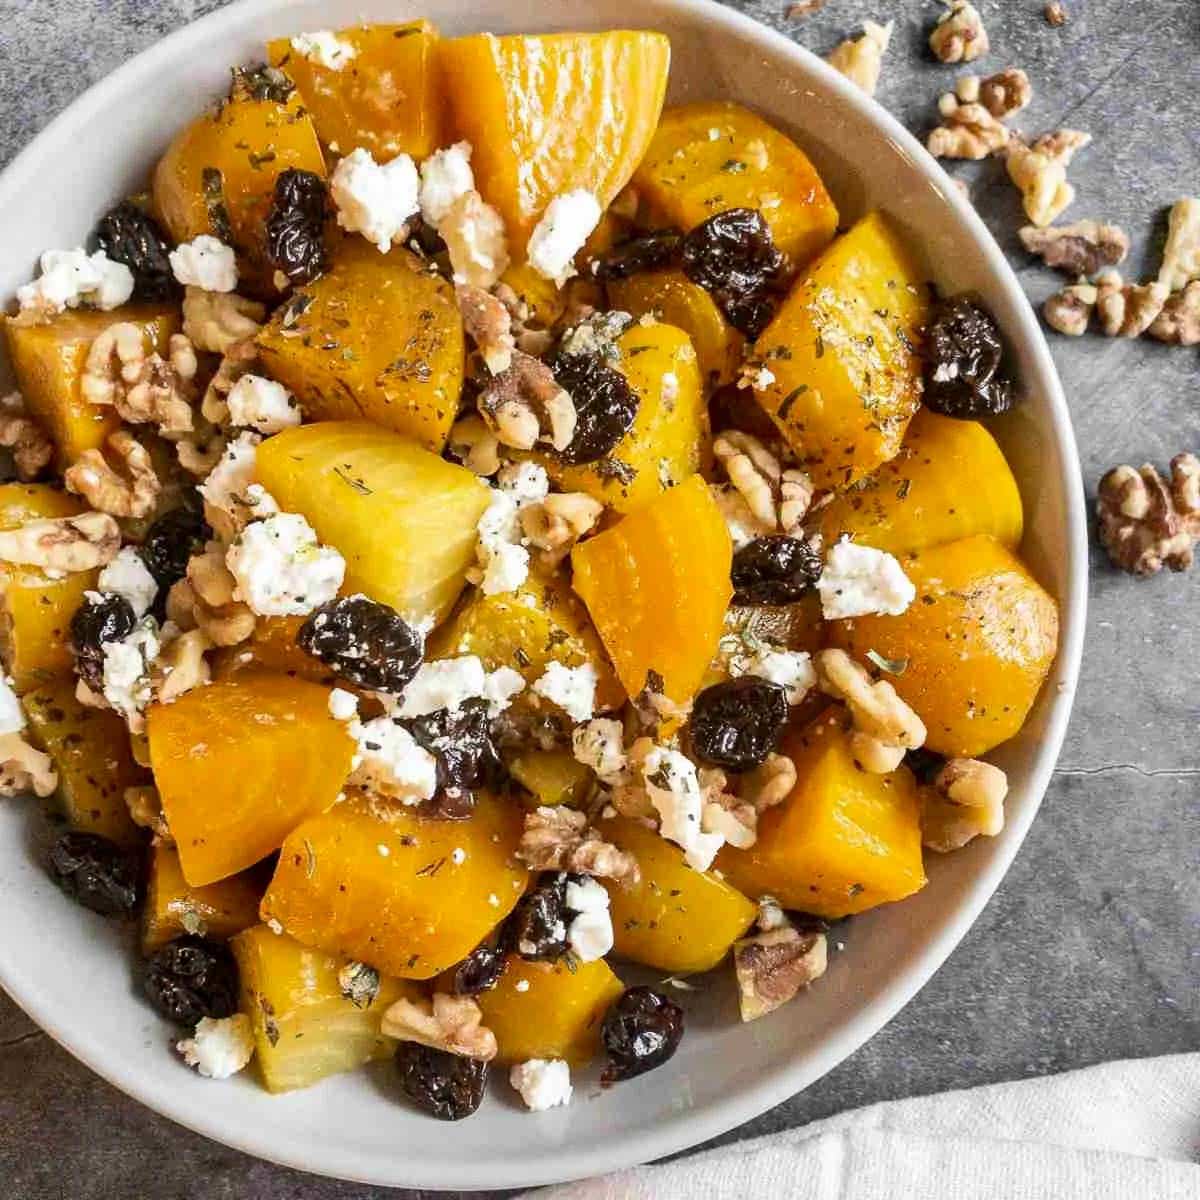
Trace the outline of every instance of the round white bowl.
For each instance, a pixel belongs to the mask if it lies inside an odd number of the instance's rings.
[[[0,298],[30,277],[42,249],[78,245],[107,205],[138,187],[174,132],[226,86],[229,65],[259,57],[267,36],[373,20],[431,17],[446,34],[600,28],[637,23],[672,36],[671,100],[724,97],[750,105],[791,133],[817,162],[847,221],[878,205],[900,220],[943,289],[977,291],[995,313],[1014,352],[1025,403],[995,426],[1021,486],[1028,516],[1024,556],[1061,605],[1062,635],[1057,664],[1022,734],[994,755],[1012,782],[1005,832],[931,864],[928,888],[906,902],[855,918],[849,946],[810,995],[751,1025],[740,1025],[730,972],[717,974],[698,993],[678,993],[689,1010],[689,1032],[669,1065],[602,1093],[591,1075],[581,1075],[571,1107],[530,1116],[502,1083],[472,1120],[440,1124],[391,1099],[388,1067],[330,1079],[308,1091],[272,1098],[250,1078],[214,1083],[185,1070],[169,1048],[173,1033],[136,996],[129,948],[121,931],[74,906],[49,883],[30,851],[34,820],[23,805],[0,806],[0,910],[5,914],[0,983],[35,1021],[96,1072],[149,1106],[188,1127],[249,1153],[309,1171],[382,1185],[456,1189],[526,1186],[605,1172],[682,1150],[744,1122],[817,1080],[869,1038],[913,996],[951,952],[996,888],[1035,816],[1067,724],[1082,644],[1086,589],[1086,527],[1075,445],[1066,404],[1038,323],[995,242],[940,168],[895,120],[811,54],[751,20],[705,0],[557,0],[553,6],[521,0],[242,0],[167,38],[90,90],[40,135],[0,177]]]

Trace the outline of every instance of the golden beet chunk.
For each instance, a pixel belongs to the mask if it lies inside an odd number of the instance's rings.
[[[444,106],[437,61],[439,42],[436,28],[425,20],[405,24],[368,24],[337,30],[336,37],[350,57],[341,65],[332,68],[297,49],[291,38],[272,39],[267,46],[269,61],[293,79],[321,142],[336,154],[345,155],[362,146],[382,163],[406,152],[419,160],[442,145]]]
[[[603,959],[568,967],[562,960],[555,963],[528,962],[514,955],[496,987],[477,996],[485,1025],[496,1035],[499,1061],[506,1064],[527,1061],[532,1058],[562,1059],[574,1066],[584,1064],[596,1055],[600,1047],[600,1029],[607,1011],[623,992],[623,984]]]
[[[909,422],[921,402],[921,365],[917,350],[929,307],[924,276],[887,218],[873,212],[831,244],[794,286],[775,317],[753,347],[753,359],[765,365],[773,381],[754,392],[820,488],[839,488],[854,482],[897,454]]]
[[[470,818],[462,822],[422,818],[403,805],[353,794],[328,812],[305,821],[287,838],[260,912],[265,921],[278,921],[290,935],[309,945],[364,961],[384,973],[410,979],[428,979],[464,958],[512,910],[527,884],[528,872],[513,857],[523,824],[519,807],[482,793]]]
[[[414,255],[400,248],[385,255],[361,237],[340,240],[329,272],[294,292],[259,334],[258,343],[266,373],[293,391],[309,421],[367,420],[404,435],[440,454],[456,415],[463,376],[465,343],[452,285],[423,269]]]
[[[718,213],[740,207],[759,209],[770,228],[776,245],[789,256],[796,268],[805,265],[832,240],[838,224],[838,212],[813,164],[791,139],[749,110],[731,102],[702,102],[667,108],[634,180],[646,223],[658,227],[674,227],[688,231]]]
[[[603,210],[631,178],[653,135],[665,94],[670,52],[669,38],[656,32],[619,30],[600,33],[571,33],[496,37],[487,33],[447,41],[442,48],[442,63],[455,136],[472,142],[472,163],[479,192],[503,215],[514,256],[519,259],[529,235],[551,199],[578,188],[593,193]]]
[[[786,801],[760,816],[756,844],[747,850],[724,846],[715,864],[730,884],[752,897],[772,896],[783,906],[834,919],[908,897],[924,886],[917,785],[907,767],[885,775],[866,773],[855,764],[842,709],[831,709],[802,730],[786,739],[781,749],[795,760],[799,782]]]
[[[388,1058],[394,1053],[396,1043],[380,1034],[383,1012],[400,998],[419,999],[416,986],[382,975],[375,980],[358,963],[309,948],[260,924],[239,933],[230,942],[240,970],[241,1010],[250,1016],[254,1029],[256,1070],[268,1092],[280,1093],[310,1086],[333,1074],[352,1070],[372,1060]]]
[[[907,661],[904,672],[888,679],[927,726],[927,748],[948,756],[976,757],[1014,736],[1023,725],[1055,658],[1058,639],[1058,606],[1017,557],[994,538],[980,535],[926,549],[902,562],[917,591],[917,598],[903,615],[864,617],[829,623],[830,640],[864,663],[869,649],[888,659]]]
[[[131,304],[109,311],[70,309],[44,323],[27,325],[10,318],[3,319],[9,357],[17,383],[29,409],[53,440],[56,450],[55,467],[60,473],[88,449],[100,448],[121,423],[115,408],[91,404],[82,397],[81,384],[88,352],[94,339],[114,324],[129,321],[142,329],[147,351],[166,352],[170,335],[180,329],[178,309],[148,304]]]
[[[693,476],[607,529],[579,544],[572,553],[575,591],[582,597],[628,695],[635,696],[649,683],[678,705],[688,702],[696,691],[717,648],[732,591],[730,580],[732,546],[724,520],[703,479]]]
[[[911,422],[903,445],[897,456],[836,497],[820,514],[820,529],[827,545],[844,536],[901,557],[944,542],[979,534],[989,534],[1012,550],[1020,544],[1023,527],[1023,509],[1020,494],[1008,463],[992,435],[978,422],[949,418],[921,408]]]
[[[268,671],[331,686],[337,682],[336,673],[321,660],[301,649],[296,640],[298,633],[307,618],[298,616],[259,618],[250,638],[234,646],[220,648],[211,657],[214,678],[224,679],[243,671]]]
[[[572,752],[566,749],[527,749],[505,758],[505,766],[512,778],[528,791],[527,803],[530,808],[542,806],[573,805],[583,800],[591,784],[593,776],[590,769],[576,760]]]
[[[184,878],[177,848],[159,843],[152,848],[145,903],[142,914],[142,952],[147,955],[168,942],[185,934],[197,934],[219,940],[226,940],[258,923],[258,905],[267,882],[258,871],[243,872],[202,887],[191,887]]]
[[[167,821],[178,847],[184,877],[192,886],[203,886],[242,871],[280,847],[289,833],[306,818],[333,805],[349,773],[354,744],[343,724],[329,716],[327,688],[281,675],[247,673],[188,692],[173,703],[152,705],[147,716],[151,763]]]
[[[458,597],[475,556],[478,520],[489,504],[489,489],[466,468],[450,463],[396,433],[361,422],[325,422],[287,429],[262,443],[257,456],[257,477],[285,511],[302,513],[325,544],[335,547],[346,559],[345,594],[361,592],[396,609],[409,621],[443,620]]]
[[[636,857],[641,873],[638,883],[618,884],[603,880],[610,896],[610,910],[614,933],[614,951],[618,956],[669,972],[685,974],[706,971],[716,966],[755,919],[758,906],[712,872],[698,872],[687,865],[679,848],[639,822],[619,816],[599,823],[602,837]]]
[[[143,844],[146,834],[132,822],[124,797],[125,788],[147,782],[149,776],[132,759],[129,734],[124,722],[114,711],[85,706],[76,699],[74,677],[63,677],[25,694],[22,699],[30,741],[50,756],[58,775],[57,803],[71,828],[99,834],[127,847]]]

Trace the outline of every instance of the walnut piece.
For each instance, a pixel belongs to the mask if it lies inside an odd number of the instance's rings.
[[[985,55],[990,48],[988,36],[979,13],[970,0],[949,0],[949,7],[939,18],[929,37],[929,45],[935,57],[943,63],[971,62]]]
[[[529,544],[541,551],[539,558],[546,567],[556,567],[570,552],[576,543],[596,525],[604,511],[602,503],[583,493],[551,493],[542,502],[526,505],[520,510],[519,517],[522,530]]]
[[[1058,269],[1073,277],[1094,275],[1103,268],[1115,266],[1124,260],[1129,251],[1129,238],[1118,226],[1085,219],[1074,224],[1044,228],[1025,226],[1018,232],[1022,243],[1028,252],[1041,258],[1047,266]]]
[[[921,822],[923,845],[939,853],[946,853],[961,848],[978,836],[997,836],[1004,828],[1004,802],[1008,789],[1006,774],[994,765],[976,759],[950,759],[939,771],[931,788],[921,788],[922,809]]]
[[[236,582],[225,564],[224,555],[219,543],[210,543],[204,552],[189,560],[187,577],[176,582],[168,593],[166,601],[166,616],[184,632],[200,629],[215,646],[230,646],[240,644],[254,633],[256,618],[248,606],[232,598]]]
[[[192,434],[180,439],[176,443],[177,458],[181,467],[197,480],[204,480],[213,471],[223,456],[228,441],[220,429],[210,425],[201,418],[196,431]]]
[[[200,408],[200,415],[213,426],[227,426],[229,422],[228,395],[238,380],[255,369],[259,360],[257,347],[253,340],[249,339],[235,343],[228,348],[207,387]]]
[[[745,801],[751,804],[759,815],[783,802],[794,789],[798,778],[794,761],[786,755],[770,753],[761,765],[741,775],[738,784],[738,795]]]
[[[1010,136],[1006,153],[1007,169],[1011,180],[1021,191],[1024,209],[1029,220],[1038,228],[1050,225],[1075,199],[1075,190],[1066,178],[1066,167],[1078,149],[1090,142],[1090,135],[1070,130],[1061,130],[1045,135],[1030,146],[1017,136]]]
[[[183,302],[183,332],[198,350],[225,355],[236,344],[256,336],[267,316],[267,311],[264,305],[231,292],[225,293],[210,292],[193,286],[187,286]]]
[[[114,407],[123,419],[134,424],[153,423],[165,437],[176,437],[193,429],[192,384],[198,367],[192,343],[182,334],[172,335],[169,344],[169,362],[153,351],[147,351],[143,331],[130,322],[117,322],[94,339],[89,349],[81,379],[81,396],[90,404]]]
[[[50,757],[28,744],[19,732],[10,732],[0,736],[0,796],[11,797],[32,793],[43,798],[52,794],[57,787],[58,779]]]
[[[1200,198],[1182,198],[1174,204],[1169,214],[1168,235],[1158,279],[1171,292],[1180,290],[1193,281],[1200,280]]]
[[[520,449],[530,449],[540,440],[548,441],[557,451],[565,449],[575,434],[576,410],[570,395],[560,387],[549,367],[544,362],[514,349],[509,367],[493,378],[480,394],[477,401],[479,413],[501,444]]]
[[[52,574],[83,571],[106,565],[116,556],[121,544],[120,529],[113,517],[105,513],[89,512],[77,516],[31,520],[12,530],[0,531],[0,561],[40,567]]]
[[[165,643],[153,667],[151,678],[155,698],[159,703],[168,704],[191,690],[211,682],[211,672],[204,654],[215,645],[201,629],[197,628],[182,633]]]
[[[828,0],[798,0],[787,9],[785,16],[789,20],[796,20],[818,13],[825,5]]]
[[[1172,459],[1170,483],[1164,480],[1152,464],[1143,464],[1139,471],[1123,464],[1108,471],[1099,482],[1097,501],[1100,539],[1115,566],[1136,575],[1152,575],[1165,566],[1177,572],[1192,567],[1194,543],[1200,538],[1200,460],[1193,453],[1183,453]]]
[[[899,696],[890,682],[883,680],[873,682],[868,671],[839,649],[825,649],[815,656],[819,685],[824,692],[844,702],[849,710],[854,724],[850,748],[858,765],[868,772],[881,774],[896,770],[907,751],[924,745],[926,729],[919,717]]]
[[[1026,72],[1021,68],[1009,67],[979,81],[977,99],[992,116],[998,119],[1005,119],[1026,107],[1032,100],[1032,85]]]
[[[452,428],[448,440],[448,449],[463,465],[481,477],[488,477],[495,474],[502,464],[499,440],[478,414],[471,414],[459,419]]]
[[[1053,27],[1062,27],[1068,22],[1068,13],[1062,0],[1050,0],[1045,6],[1043,12],[1044,19]]]
[[[1149,336],[1167,344],[1190,346],[1200,344],[1200,280],[1194,280],[1181,291],[1173,292],[1166,300],[1161,311],[1147,329]]]
[[[939,102],[939,108],[944,124],[933,129],[927,137],[926,146],[930,154],[938,158],[980,160],[1005,148],[1010,141],[1010,131],[980,103],[962,102],[954,93],[945,93]]]
[[[134,825],[147,829],[152,833],[156,844],[173,845],[174,839],[170,832],[162,806],[159,792],[155,786],[134,786],[124,789],[124,800]]]
[[[881,25],[871,20],[864,20],[862,34],[856,38],[847,39],[837,46],[827,57],[829,64],[854,83],[869,96],[875,96],[881,72],[883,56],[888,47],[894,26],[893,22]]]
[[[714,439],[713,451],[734,487],[744,500],[755,520],[767,531],[779,531],[791,535],[798,530],[811,505],[814,492],[812,481],[806,473],[794,468],[784,469],[776,456],[754,435],[738,430],[726,430]]]
[[[455,288],[459,311],[467,334],[475,343],[491,375],[498,375],[509,368],[516,344],[512,331],[511,316],[505,304],[496,296],[477,286],[461,284]]]
[[[768,1014],[794,998],[798,993],[824,974],[827,968],[827,940],[824,933],[814,931],[800,932],[790,924],[738,940],[734,945],[734,963],[739,992],[739,1004],[742,1022],[748,1022]]]
[[[35,419],[27,413],[23,398],[19,392],[13,392],[0,399],[0,445],[12,451],[13,463],[19,479],[24,482],[32,481],[45,469],[53,456],[54,448],[52,441]]]
[[[392,1004],[382,1015],[381,1028],[382,1035],[401,1041],[411,1041],[456,1055],[487,1061],[493,1059],[497,1052],[497,1041],[492,1031],[482,1024],[482,1013],[477,1002],[471,997],[435,992],[430,1001],[401,999]]]
[[[122,518],[144,518],[154,511],[161,491],[161,486],[148,451],[128,430],[119,429],[107,439],[108,458],[101,449],[85,450],[64,474],[64,482],[68,490],[83,496],[93,509]],[[120,468],[110,465],[110,458],[116,460]]]
[[[1047,299],[1043,308],[1043,314],[1047,323],[1055,330],[1069,336],[1080,336],[1086,332],[1098,298],[1098,289],[1095,285],[1082,282],[1064,288]]]
[[[552,870],[573,872],[623,882],[636,883],[640,878],[640,870],[633,856],[604,841],[596,830],[589,825],[586,814],[563,806],[551,807],[543,806],[526,815],[524,830],[517,849],[517,857],[533,870]]]
[[[1168,296],[1166,286],[1156,281],[1145,285],[1126,285],[1118,272],[1110,269],[1101,273],[1097,280],[1096,310],[1104,335],[1135,338],[1148,330],[1161,313]]]

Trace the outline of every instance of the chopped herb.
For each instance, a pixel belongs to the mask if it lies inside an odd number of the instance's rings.
[[[314,849],[309,839],[305,838],[303,842],[305,853],[305,874],[307,879],[312,879],[315,873],[316,865],[316,857]]]
[[[872,649],[868,649],[866,656],[875,666],[885,673],[898,676],[903,674],[907,668],[909,663],[908,658],[891,660]]]
[[[521,647],[517,647],[514,653],[514,658],[519,667],[526,668],[530,666],[531,661],[527,653]]]
[[[251,167],[255,170],[260,170],[264,164],[268,164],[276,160],[277,154],[271,149],[260,154],[252,152],[248,156]]]
[[[210,226],[214,234],[227,244],[233,242],[232,229],[228,212],[225,202],[223,175],[220,169],[209,166],[202,169],[201,178],[203,195]]]
[[[446,856],[442,856],[435,860],[420,869],[416,873],[417,876],[426,876],[431,877],[435,876],[447,860]]]
[[[865,890],[865,886],[861,883],[856,882],[856,883],[851,884],[848,890],[848,894],[850,897],[854,897],[860,894]]]
[[[823,358],[825,351],[825,346],[823,338],[820,334],[818,334],[815,341],[815,354],[817,358]]]
[[[373,494],[373,490],[365,484],[363,480],[350,475],[348,466],[334,466],[334,473],[345,483],[361,495],[368,496]]]
[[[646,676],[646,680],[644,686],[644,691],[655,694],[662,694],[665,689],[665,681],[663,676],[652,668],[648,668]]]
[[[257,101],[271,101],[281,104],[285,104],[295,89],[295,85],[286,74],[277,68],[264,63],[260,63],[246,67],[235,67],[232,72],[233,78],[231,94],[235,96],[242,95]]]
[[[910,492],[912,481],[911,479],[905,479],[898,485],[896,493],[897,499],[904,500]]]
[[[747,164],[740,160],[731,158],[721,165],[720,171],[727,173],[736,174],[745,172],[747,168]]]
[[[790,392],[784,399],[780,405],[777,415],[780,420],[786,420],[789,414],[791,409],[799,397],[808,390],[808,385],[801,384]]]

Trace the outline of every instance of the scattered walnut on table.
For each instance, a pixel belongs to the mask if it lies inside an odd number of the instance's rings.
[[[382,1035],[401,1041],[413,1041],[429,1047],[465,1057],[489,1061],[497,1055],[497,1041],[492,1031],[482,1024],[482,1012],[477,1002],[471,997],[435,992],[429,1001],[401,999],[392,1004],[382,1015],[381,1028]]]
[[[542,806],[525,816],[525,827],[516,852],[518,859],[534,870],[553,870],[573,872],[623,882],[638,882],[640,871],[633,856],[604,841],[596,830],[589,825],[586,814],[563,806],[555,807]]]
[[[574,435],[577,417],[573,399],[559,384],[546,363],[514,349],[510,366],[491,380],[478,397],[477,407],[484,421],[502,444],[521,449],[531,449],[541,439],[561,451],[569,445]]]
[[[1064,288],[1047,299],[1043,307],[1043,314],[1047,323],[1055,330],[1068,336],[1081,336],[1086,332],[1098,297],[1098,287],[1083,281]]]
[[[1047,266],[1058,269],[1072,276],[1092,276],[1104,268],[1116,266],[1126,258],[1129,248],[1129,237],[1118,226],[1085,219],[1074,224],[1041,228],[1032,225],[1023,227],[1018,233],[1024,247],[1028,252],[1041,258]]]
[[[1126,284],[1119,272],[1110,269],[1101,273],[1097,279],[1096,311],[1105,336],[1135,338],[1148,330],[1161,313],[1169,293],[1164,285],[1156,281],[1145,285]]]
[[[1059,130],[1036,140],[1032,145],[1026,144],[1019,136],[1011,135],[1006,150],[1006,161],[1009,177],[1021,192],[1026,215],[1036,227],[1049,226],[1075,199],[1075,190],[1066,178],[1066,168],[1076,152],[1091,141],[1089,134],[1071,130]]]
[[[22,395],[15,391],[0,399],[0,445],[12,452],[13,462],[18,478],[23,482],[33,481],[49,464],[54,452],[53,442],[35,419],[27,413]]]
[[[171,335],[167,361],[155,351],[147,351],[143,331],[131,322],[117,322],[95,338],[89,349],[81,379],[81,396],[89,403],[105,407],[114,407],[123,419],[133,424],[153,423],[164,436],[171,437],[188,433],[193,429],[192,384],[198,367],[192,343],[182,334]]]
[[[923,845],[939,853],[946,853],[961,848],[978,836],[996,836],[1004,829],[1004,802],[1008,789],[1006,774],[994,765],[976,759],[951,759],[941,768],[930,787],[921,789],[921,824]]]
[[[1200,198],[1183,198],[1176,202],[1170,211],[1168,225],[1168,236],[1158,279],[1170,292],[1181,290],[1191,282],[1200,279]]]
[[[1031,102],[1033,94],[1032,85],[1026,72],[1022,68],[1009,67],[983,79],[979,85],[978,100],[995,118],[1004,119],[1023,109]]]
[[[985,55],[990,49],[989,39],[978,10],[967,0],[948,0],[948,7],[940,16],[929,36],[929,45],[935,57],[943,63],[971,62]]]
[[[84,497],[93,509],[118,517],[144,518],[154,511],[161,492],[161,486],[148,450],[127,430],[121,428],[108,437],[106,444],[107,454],[101,449],[88,449],[64,472],[64,482],[67,489]],[[115,460],[118,466],[111,465],[110,459]]]
[[[739,992],[739,1004],[742,1022],[749,1022],[765,1015],[793,999],[798,993],[824,974],[827,968],[827,940],[825,934],[817,931],[801,932],[790,924],[739,940],[734,946],[734,963]]]
[[[225,355],[236,343],[254,338],[266,319],[267,311],[264,305],[234,293],[219,293],[188,286],[185,290],[183,305],[183,332],[198,350]]]
[[[1152,464],[1143,464],[1139,471],[1125,464],[1109,470],[1099,482],[1097,500],[1100,539],[1114,565],[1135,575],[1152,575],[1165,567],[1178,572],[1192,567],[1195,543],[1200,537],[1200,460],[1193,453],[1183,453],[1172,459],[1170,480],[1166,482]]]
[[[797,20],[818,13],[826,4],[828,0],[799,0],[791,4],[785,15],[787,20]]]
[[[1174,292],[1167,298],[1161,311],[1147,329],[1149,336],[1167,344],[1189,346],[1200,344],[1200,280],[1194,280],[1182,290]]]
[[[863,31],[860,36],[843,41],[827,57],[829,64],[854,83],[869,96],[875,96],[881,72],[883,56],[888,47],[893,29],[893,22],[883,25],[867,19],[863,24]]]
[[[57,787],[58,778],[49,756],[33,747],[17,731],[0,735],[0,796],[11,797],[32,793],[43,798],[51,795]]]
[[[1062,0],[1049,0],[1043,11],[1044,19],[1053,27],[1062,27],[1068,22],[1068,12]]]
[[[963,102],[953,93],[945,93],[939,101],[939,110],[944,123],[930,131],[926,141],[926,147],[931,155],[938,158],[981,160],[1004,149],[1008,144],[1011,134],[1010,130],[978,102]]]
[[[117,555],[121,544],[120,529],[113,517],[105,513],[89,512],[77,516],[31,520],[12,530],[0,531],[0,561],[40,567],[52,574],[83,571],[106,565]]]

